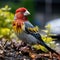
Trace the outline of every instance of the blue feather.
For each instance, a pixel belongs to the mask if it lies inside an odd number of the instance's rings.
[[[28,21],[26,22],[25,23],[25,29],[28,35],[30,35],[34,37],[35,38],[36,38],[37,41],[36,41],[39,45],[40,44],[46,48],[50,51],[56,53],[58,55],[59,55],[56,51],[49,47],[42,39],[40,34],[39,33],[38,31],[37,33],[29,31],[28,28],[30,27],[34,28],[34,26]],[[33,41],[35,42],[34,40]]]

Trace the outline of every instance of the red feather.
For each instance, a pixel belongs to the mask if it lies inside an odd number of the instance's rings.
[[[14,20],[20,20],[27,21],[28,20],[26,15],[25,17],[24,14],[24,13],[27,9],[23,7],[22,8],[18,8],[16,11],[15,16],[16,19]]]
[[[16,11],[16,13],[21,12],[25,12],[27,9],[23,7],[22,8],[18,8]]]

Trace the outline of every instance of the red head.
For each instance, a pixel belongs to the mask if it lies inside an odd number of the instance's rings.
[[[27,9],[23,7],[22,8],[18,8],[16,11],[16,13],[21,12],[25,12]]]
[[[23,8],[19,8],[16,10],[15,19],[15,20],[18,19],[27,20],[27,15],[31,15],[30,14],[26,8],[22,7]]]

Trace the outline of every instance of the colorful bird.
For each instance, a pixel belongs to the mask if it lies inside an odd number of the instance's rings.
[[[51,48],[43,41],[39,32],[39,28],[36,26],[34,27],[28,20],[27,16],[30,15],[29,11],[25,8],[23,6],[22,8],[18,8],[16,11],[13,24],[13,28],[16,34],[19,38],[20,39],[26,43],[33,44],[39,44],[43,46],[49,50],[50,51],[59,55],[56,51]]]

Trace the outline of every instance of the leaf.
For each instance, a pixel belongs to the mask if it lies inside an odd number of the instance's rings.
[[[2,8],[0,8],[0,33],[1,31],[0,36],[6,36],[11,37],[9,35],[11,34],[9,33],[13,34],[11,32],[13,32],[9,30],[13,30],[11,29],[12,27],[12,23],[14,16],[14,14],[8,11],[11,9],[8,5],[4,5],[6,6]]]

